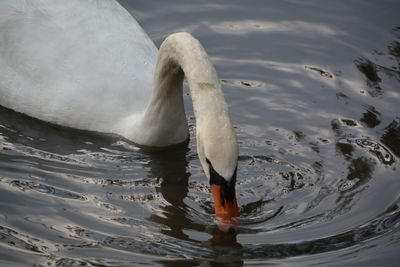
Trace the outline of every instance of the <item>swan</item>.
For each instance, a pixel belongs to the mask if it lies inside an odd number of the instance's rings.
[[[235,132],[231,122],[216,71],[202,45],[191,34],[182,32],[172,34],[165,39],[158,50],[152,41],[127,10],[114,0],[0,0],[0,105],[18,112],[55,124],[73,128],[121,135],[139,145],[151,147],[166,147],[188,141],[188,126],[183,104],[182,87],[184,76],[189,85],[196,122],[196,139],[198,156],[205,174],[209,180],[219,227],[228,231],[237,222],[238,210],[235,188],[238,153],[238,147]]]

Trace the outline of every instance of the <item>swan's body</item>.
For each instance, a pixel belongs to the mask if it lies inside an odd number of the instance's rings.
[[[65,1],[61,0],[49,1],[27,1],[1,0],[0,8],[0,104],[4,106],[46,121],[75,128],[104,132],[113,132],[127,137],[127,133],[149,103],[158,51],[153,43],[127,11],[114,1]]]
[[[197,143],[199,158],[212,185],[224,186],[225,191],[217,194],[230,194],[229,199],[222,199],[222,206],[228,202],[237,203],[233,196],[238,150],[234,132],[216,72],[203,48],[197,40],[187,33],[173,34],[162,43],[159,53],[151,40],[129,13],[113,0],[20,0],[0,0],[0,105],[45,121],[74,128],[119,134],[141,145],[160,147],[184,142],[188,137],[188,128],[183,106],[182,85],[184,74],[189,82],[196,119]],[[237,216],[237,205],[232,212]]]

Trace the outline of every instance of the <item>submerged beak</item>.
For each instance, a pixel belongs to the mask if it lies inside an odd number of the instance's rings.
[[[217,219],[217,225],[220,230],[224,232],[229,232],[233,233],[236,232],[236,229],[239,224],[238,220],[234,217],[239,217],[238,207],[236,197],[233,191],[233,195],[226,195],[226,191],[223,185],[211,184],[211,190],[214,198],[215,212]]]

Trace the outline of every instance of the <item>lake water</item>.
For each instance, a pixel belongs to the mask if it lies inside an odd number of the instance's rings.
[[[122,4],[132,13],[158,46],[168,34],[178,31],[189,31],[203,43],[217,69],[236,129],[240,147],[237,188],[241,225],[237,234],[220,233],[215,224],[208,183],[197,157],[193,132],[195,124],[187,85],[184,93],[191,134],[190,145],[163,151],[141,150],[121,137],[68,129],[48,124],[0,107],[0,266],[273,266],[399,266],[400,258],[400,26],[400,3],[396,1],[255,1],[200,1],[124,0]]]

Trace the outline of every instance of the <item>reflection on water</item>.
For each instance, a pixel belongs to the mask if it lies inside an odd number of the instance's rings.
[[[149,1],[121,1],[136,17],[157,44],[168,33],[179,30],[188,30],[201,40],[216,65],[237,132],[240,148],[237,191],[241,218],[238,234],[221,233],[216,226],[209,186],[196,155],[194,135],[194,121],[188,94],[184,94],[192,137],[189,144],[163,151],[139,148],[118,136],[80,131],[51,125],[0,107],[0,265],[71,266],[200,266],[286,265],[291,266],[393,266],[398,263],[398,252],[400,245],[400,183],[399,179],[400,131],[399,87],[400,77],[400,29],[397,24],[398,4],[388,1],[380,3],[332,3],[280,1],[266,6],[262,0],[246,6],[231,1],[192,3]]]
[[[367,59],[359,59],[355,61],[356,68],[357,67],[362,74],[364,74],[367,81],[367,85],[371,89],[367,91],[372,95],[370,96],[378,96],[382,94],[382,89],[380,86],[381,79],[378,75],[377,66],[372,62]]]
[[[400,157],[400,119],[396,119],[398,120],[393,120],[386,128],[385,126],[384,132],[381,138],[381,141],[390,148],[397,157]]]
[[[377,126],[381,123],[380,116],[381,118],[381,114],[374,108],[376,107],[366,105],[366,111],[363,115],[361,119],[360,117],[360,121],[365,125],[370,128],[373,128]]]

